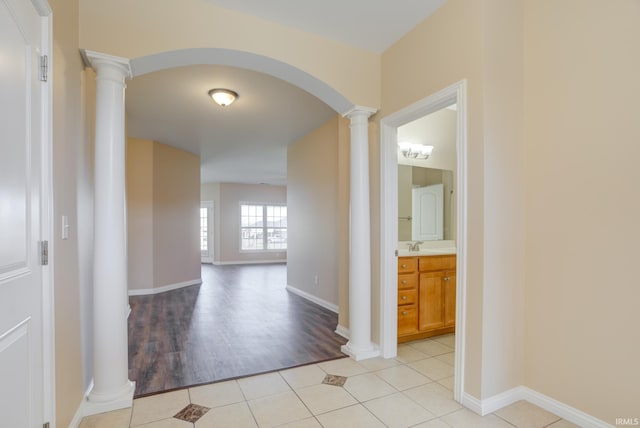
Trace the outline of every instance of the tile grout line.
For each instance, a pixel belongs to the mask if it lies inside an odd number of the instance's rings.
[[[398,364],[380,369],[379,370],[371,369],[358,363],[357,361],[353,361],[358,364],[365,372],[350,376],[345,376],[346,378],[353,377],[360,375],[374,375],[385,384],[391,387],[395,392],[374,398],[381,398],[399,393],[406,397],[424,409],[424,407],[405,394],[406,391],[419,387],[409,388],[405,390],[401,390],[396,387],[383,378],[378,375],[378,372],[398,366],[404,366],[407,368],[420,374],[430,381],[426,383],[436,383],[444,388],[449,389],[438,383],[440,382],[425,375],[424,375],[414,368],[409,365],[418,361],[430,359],[438,359],[433,356],[428,355],[423,352],[416,350],[426,357],[418,360],[410,362],[406,362],[393,358]],[[387,426],[363,404],[374,399],[363,401],[361,401],[345,388],[342,386],[341,388],[352,398],[356,401],[354,404],[341,407],[320,414],[320,415],[357,405],[362,405],[367,411],[370,414],[384,425]],[[279,370],[274,373],[278,373],[279,377],[302,403],[309,412],[312,417],[320,423],[317,417],[319,415],[315,415],[302,399],[298,393],[282,374],[283,370]],[[257,420],[254,413],[249,405],[249,401],[237,378],[232,381],[236,383],[242,395],[244,402],[249,409],[254,420],[257,425]],[[194,404],[191,397],[191,387],[187,387],[187,393],[189,404]],[[327,370],[320,366],[320,363],[312,364],[326,374],[329,374]],[[132,411],[129,418],[129,426],[131,426],[133,415],[133,405],[132,407]],[[422,422],[439,419],[443,416],[436,416],[433,418]],[[276,394],[268,394],[272,396]],[[246,377],[252,377],[251,375]],[[166,419],[172,419],[171,417]],[[558,422],[556,421],[552,423]],[[194,425],[196,424],[190,423]]]
[[[295,389],[287,380],[281,373],[281,371],[277,372],[284,381],[289,387],[291,390],[305,407],[309,412],[313,418],[314,418],[322,428],[322,424],[308,407],[297,393]],[[317,363],[315,365],[322,371],[326,373],[321,367],[319,367]],[[285,424],[280,424],[283,425]]]
[[[489,414],[489,415],[493,415],[495,416],[501,420],[505,422],[509,425],[514,426],[512,427],[519,428],[516,425],[505,419],[494,412]]]

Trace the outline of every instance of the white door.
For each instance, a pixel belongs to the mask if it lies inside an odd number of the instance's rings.
[[[39,65],[41,41],[41,18],[29,0],[0,0],[0,413],[1,427],[41,427],[43,423],[43,299],[43,268],[39,262],[40,221],[42,150],[41,118],[42,84],[39,80]]]
[[[443,240],[443,184],[436,184],[412,189],[412,240],[416,241],[439,240]]]
[[[213,263],[214,252],[213,241],[213,220],[214,206],[212,201],[201,201],[200,218],[200,231],[201,253],[201,263]]]

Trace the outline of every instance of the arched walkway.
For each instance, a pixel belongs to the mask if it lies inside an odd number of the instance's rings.
[[[291,65],[265,56],[242,51],[219,48],[197,48],[195,49],[186,49],[164,52],[133,59],[130,62],[134,78],[152,72],[172,68],[193,65],[223,65],[247,69],[271,75],[298,87],[306,91],[320,99],[340,114],[344,115],[355,107],[353,103],[326,83],[303,71]]]
[[[118,205],[125,200],[124,177],[124,154],[125,150],[124,113],[125,80],[148,73],[169,68],[201,64],[224,65],[244,68],[269,74],[293,84],[314,95],[351,121],[350,156],[350,245],[349,272],[349,341],[341,350],[357,360],[379,356],[379,349],[371,342],[371,274],[368,118],[377,111],[372,108],[356,106],[326,83],[291,65],[263,56],[242,51],[214,48],[201,48],[163,52],[131,60],[91,51],[82,51],[86,64],[96,71],[96,113],[95,204],[97,213],[94,226],[106,238],[94,240],[94,272],[106,272],[104,260],[115,260],[119,263],[109,263],[109,279],[94,274],[94,296],[94,307],[100,307],[101,311],[94,311],[94,382],[89,397],[88,414],[97,413],[132,406],[133,392],[126,368],[128,359],[126,319],[123,299],[127,290],[126,242],[107,238],[126,236],[125,211]]]

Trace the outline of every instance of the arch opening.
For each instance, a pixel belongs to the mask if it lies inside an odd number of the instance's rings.
[[[177,67],[193,65],[223,65],[247,69],[267,74],[280,79],[298,87],[315,96],[341,115],[348,113],[355,105],[332,87],[308,73],[300,69],[283,62],[264,56],[243,51],[220,48],[192,48],[163,52],[133,59],[130,63],[134,77],[161,70]]]

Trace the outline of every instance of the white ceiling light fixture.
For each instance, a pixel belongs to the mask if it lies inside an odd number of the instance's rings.
[[[405,158],[410,159],[424,160],[428,159],[432,152],[435,146],[429,145],[424,145],[415,143],[407,142],[399,142],[398,145],[402,154]]]
[[[231,104],[238,98],[238,94],[234,91],[228,89],[218,88],[214,88],[209,91],[208,94],[217,104],[223,107],[229,106]]]

